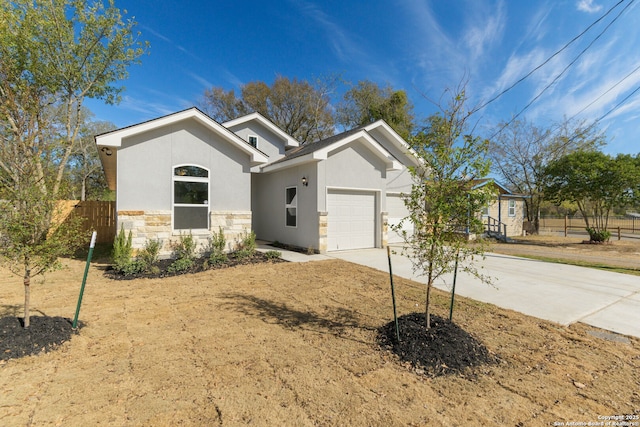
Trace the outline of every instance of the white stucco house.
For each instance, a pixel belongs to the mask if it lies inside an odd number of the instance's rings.
[[[171,241],[177,239],[181,233],[190,232],[203,243],[221,227],[230,243],[252,228],[259,239],[313,249],[319,252],[360,248],[381,247],[400,239],[387,227],[408,215],[399,194],[410,191],[412,180],[406,167],[418,165],[406,142],[382,120],[317,142],[299,146],[298,142],[260,114],[253,113],[225,123],[218,123],[195,107],[149,121],[95,136],[96,142],[109,187],[116,191],[117,229],[132,230],[134,247],[141,248],[148,239],[160,239],[163,243],[162,253],[169,254]]]

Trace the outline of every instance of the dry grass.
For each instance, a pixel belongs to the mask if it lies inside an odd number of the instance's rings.
[[[380,350],[376,343],[376,328],[390,320],[392,312],[387,274],[337,260],[299,264],[272,264],[244,266],[164,279],[109,281],[95,266],[90,273],[80,319],[87,325],[58,351],[9,361],[0,365],[0,417],[3,425],[126,426],[200,425],[317,426],[415,426],[494,425],[537,426],[563,422],[597,422],[600,416],[640,413],[640,340],[631,338],[628,343],[607,341],[590,335],[592,328],[581,324],[565,327],[459,297],[453,320],[503,359],[500,365],[480,368],[474,377],[447,376],[431,379],[414,373]],[[82,261],[67,261],[67,270],[48,275],[44,283],[35,283],[32,295],[34,309],[45,315],[72,317],[83,271]],[[0,280],[0,315],[19,315],[22,292],[19,278],[12,278],[3,273]],[[417,310],[423,305],[424,287],[414,282],[396,279],[400,315]],[[436,292],[435,313],[448,316],[448,295]]]

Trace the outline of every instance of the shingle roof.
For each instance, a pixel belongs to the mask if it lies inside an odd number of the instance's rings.
[[[286,153],[284,157],[273,162],[270,164],[275,164],[291,160],[292,159],[304,156],[327,147],[364,129],[360,127],[329,137],[325,139],[310,143],[305,144]]]

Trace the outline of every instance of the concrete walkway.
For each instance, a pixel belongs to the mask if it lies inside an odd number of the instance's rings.
[[[589,268],[550,263],[498,254],[488,253],[485,260],[478,263],[484,274],[493,277],[493,286],[481,283],[478,279],[463,273],[457,275],[456,294],[516,311],[532,316],[566,325],[576,322],[581,322],[610,331],[640,338],[640,277]],[[309,261],[336,258],[388,272],[387,254],[385,248],[332,252],[328,255],[307,255],[283,251],[283,258],[293,262]],[[410,261],[401,255],[392,255],[392,266],[394,275],[424,283],[425,279],[413,273]],[[436,283],[436,287],[448,291],[452,283],[452,274]]]

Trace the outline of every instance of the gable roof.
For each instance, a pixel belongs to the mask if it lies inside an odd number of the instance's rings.
[[[239,137],[231,131],[195,107],[144,122],[94,136],[109,188],[113,190],[116,186],[117,149],[122,145],[122,139],[186,120],[194,120],[213,132],[232,145],[250,156],[251,166],[267,163],[268,159],[267,155]]]
[[[281,129],[270,120],[258,112],[254,112],[244,116],[222,123],[223,126],[227,128],[231,128],[241,124],[253,121],[259,123],[281,138],[285,141],[285,148],[292,148],[299,147],[299,142]]]
[[[500,195],[501,196],[521,198],[528,198],[529,196],[521,194],[512,193],[510,189],[500,183],[492,178],[485,178],[483,179],[477,179],[471,181],[472,189],[475,189],[483,187],[487,185],[493,185],[497,188]]]
[[[261,168],[262,172],[269,172],[308,162],[326,160],[330,153],[341,147],[357,140],[364,142],[367,147],[378,157],[384,161],[388,170],[397,170],[401,168],[401,163],[373,137],[362,127],[344,132],[322,140],[304,145],[287,153],[284,157]]]
[[[406,157],[405,161],[411,162],[414,166],[418,166],[422,163],[418,158],[417,154],[405,140],[388,124],[382,119],[364,126],[362,128],[371,133],[377,132],[383,135],[386,142],[390,143]]]

